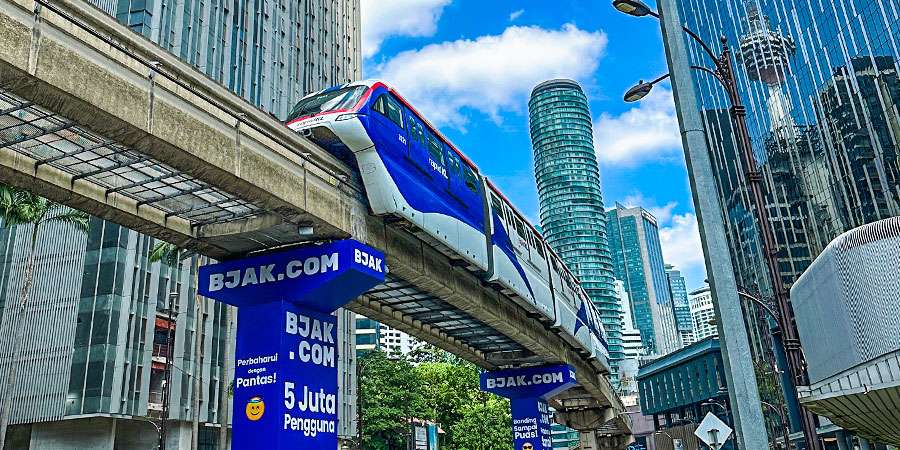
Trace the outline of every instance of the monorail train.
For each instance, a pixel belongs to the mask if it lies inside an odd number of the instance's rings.
[[[596,308],[574,276],[533,227],[479,170],[434,127],[395,91],[380,81],[368,80],[331,88],[306,96],[297,103],[288,117],[287,126],[310,139],[351,165],[358,166],[372,213],[402,219],[423,238],[514,299],[518,304],[555,329],[559,335],[588,357],[597,370],[610,371],[607,340]]]

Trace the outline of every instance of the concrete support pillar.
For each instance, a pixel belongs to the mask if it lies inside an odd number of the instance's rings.
[[[602,450],[599,445],[599,442],[596,435],[595,431],[583,431],[579,433],[580,443],[582,450]]]
[[[866,439],[862,437],[858,437],[859,445],[860,450],[874,450],[874,449],[870,442]]]

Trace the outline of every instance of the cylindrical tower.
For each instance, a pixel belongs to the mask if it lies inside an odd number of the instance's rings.
[[[621,307],[615,292],[612,262],[606,232],[606,218],[601,194],[598,164],[594,151],[591,118],[586,97],[579,85],[573,80],[556,79],[541,83],[534,88],[529,102],[530,128],[534,154],[535,177],[540,199],[540,215],[542,231],[548,243],[579,280],[600,312],[603,325],[608,335],[610,356],[615,380],[617,372],[617,361],[622,359]]]

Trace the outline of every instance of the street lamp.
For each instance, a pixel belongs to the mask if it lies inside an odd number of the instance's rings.
[[[688,28],[682,25],[682,30],[701,46],[714,63],[715,70],[700,66],[691,66],[691,68],[710,74],[722,85],[731,103],[730,113],[732,117],[734,134],[737,139],[745,177],[748,184],[761,239],[768,274],[772,283],[778,314],[774,315],[783,334],[783,341],[789,370],[796,386],[805,385],[805,378],[802,351],[798,334],[792,323],[788,301],[788,292],[784,285],[778,265],[777,256],[778,251],[770,225],[769,215],[765,206],[761,186],[762,174],[757,168],[756,160],[751,147],[751,141],[746,122],[746,109],[741,102],[730,51],[725,35],[720,38],[723,48],[721,54],[716,55],[702,39]],[[814,415],[800,404],[802,429],[808,450],[821,450],[816,430]],[[659,15],[651,11],[638,0],[614,0],[613,5],[616,9],[630,15],[640,16],[651,15],[659,20]],[[642,82],[628,91],[632,98],[639,99],[647,95],[652,87]],[[656,82],[666,78],[662,76]]]
[[[645,4],[639,0],[615,0],[612,5],[618,10],[622,12],[633,16],[640,17],[648,15],[658,17],[658,15],[654,12]]]

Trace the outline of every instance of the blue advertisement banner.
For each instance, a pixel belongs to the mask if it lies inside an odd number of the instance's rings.
[[[331,313],[384,280],[386,270],[383,253],[354,240],[344,240],[322,245],[309,247],[201,267],[199,273],[199,294],[239,307],[251,306],[276,301],[290,301],[320,312]]]
[[[512,432],[514,440],[514,450],[551,450],[551,417],[548,404],[546,400],[576,385],[575,369],[567,365],[535,367],[484,373],[480,375],[481,389],[510,399],[512,416]]]
[[[515,450],[552,450],[551,427],[551,416],[547,401],[539,398],[515,398],[511,400],[512,420],[512,428]]]
[[[308,310],[290,302],[283,301],[244,307],[239,310],[233,404],[234,408],[232,446],[235,450],[288,449],[331,450],[337,448],[337,414],[338,392],[337,371],[336,316]]]
[[[574,386],[576,382],[575,370],[570,366],[564,365],[544,367],[534,367],[482,373],[480,377],[481,389],[506,398],[540,398],[547,399]]]

